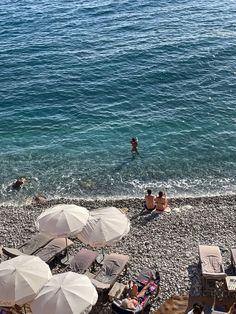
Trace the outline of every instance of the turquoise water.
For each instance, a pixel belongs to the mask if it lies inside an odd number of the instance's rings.
[[[236,6],[235,1],[219,0],[203,1],[182,1],[122,0],[118,1],[84,0],[80,1],[44,0],[38,1],[2,0],[0,7],[0,143],[1,184],[0,195],[2,202],[23,200],[36,193],[41,193],[49,197],[89,198],[110,197],[142,197],[147,187],[152,188],[155,193],[161,189],[167,190],[170,196],[189,196],[227,194],[235,193],[236,163],[236,87],[236,26],[235,20]],[[7,189],[19,175],[31,178],[30,182],[17,194]],[[130,138],[137,135],[139,142],[139,156],[132,157],[130,150]]]

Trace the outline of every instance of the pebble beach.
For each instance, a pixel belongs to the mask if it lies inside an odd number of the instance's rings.
[[[176,199],[169,199],[171,213],[164,213],[154,218],[149,215],[139,215],[143,208],[144,201],[140,199],[106,200],[73,200],[63,199],[51,200],[42,205],[8,206],[1,206],[0,244],[9,247],[16,247],[31,237],[37,231],[34,222],[42,211],[50,206],[61,203],[71,203],[83,206],[90,210],[94,210],[100,207],[111,206],[128,209],[127,213],[131,221],[131,228],[129,234],[119,242],[105,250],[106,253],[114,252],[129,255],[130,259],[127,273],[119,278],[119,282],[126,282],[137,275],[143,267],[148,267],[159,271],[161,277],[160,292],[151,308],[151,313],[167,299],[174,294],[179,294],[201,295],[201,280],[198,265],[198,244],[218,245],[221,251],[226,272],[231,273],[230,260],[230,248],[236,244],[236,229],[235,225],[236,201],[236,196],[230,196]],[[69,254],[75,254],[83,245],[77,238],[72,238],[74,244],[69,250]],[[91,313],[111,313],[110,304],[106,303],[103,308],[95,306]],[[63,266],[57,266],[52,269],[52,273],[63,272]]]

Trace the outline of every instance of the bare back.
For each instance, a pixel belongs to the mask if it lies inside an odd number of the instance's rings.
[[[158,197],[157,195],[156,200],[156,210],[160,210],[161,211],[165,210],[168,206],[167,198],[165,196],[161,197]]]
[[[152,195],[147,194],[146,196],[145,194],[146,208],[151,210],[152,209],[155,207],[154,196]]]

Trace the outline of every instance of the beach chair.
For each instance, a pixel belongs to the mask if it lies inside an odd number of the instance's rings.
[[[39,233],[35,234],[30,240],[21,245],[17,248],[3,247],[2,250],[3,254],[4,254],[9,257],[15,257],[23,254],[32,255],[38,250],[45,246],[46,245],[51,241],[53,240],[53,237],[49,236]]]
[[[223,264],[220,250],[218,246],[200,245],[199,246],[199,261],[201,269],[202,277],[202,289],[205,290],[210,290],[212,287],[212,282],[213,284],[213,288],[215,288],[216,282],[221,282],[225,285],[225,281],[226,275]]]
[[[15,305],[11,307],[8,307],[0,306],[0,314],[32,314],[32,312],[30,308],[29,304],[24,304],[26,305],[22,306]]]
[[[98,291],[103,291],[111,288],[116,281],[118,277],[122,272],[123,270],[127,269],[127,265],[129,258],[129,256],[120,254],[111,253],[111,254],[105,256],[102,267],[100,269],[91,280],[91,281]]]
[[[236,246],[234,247],[232,247],[231,250],[231,263],[235,271],[236,269]]]
[[[93,266],[99,254],[98,252],[83,248],[75,255],[74,255],[70,261],[70,266],[72,271],[82,274],[84,273]]]
[[[40,257],[45,263],[50,264],[54,259],[62,257],[66,254],[66,249],[74,243],[70,240],[68,238],[66,242],[65,239],[66,238],[56,238],[51,241],[45,246],[41,248],[32,255]]]
[[[128,290],[125,294],[123,294],[119,300],[114,300],[111,307],[112,309],[112,313],[121,314],[134,314],[141,313],[146,309],[148,305],[150,305],[158,294],[159,290],[160,276],[158,271],[154,271],[150,269],[144,268],[138,276],[133,280],[134,286],[136,286],[139,292],[145,287],[147,287],[146,291],[143,297],[138,298],[138,305],[137,305],[135,310],[124,308],[123,305],[122,301],[126,298],[131,297],[133,297],[132,293],[133,289]]]

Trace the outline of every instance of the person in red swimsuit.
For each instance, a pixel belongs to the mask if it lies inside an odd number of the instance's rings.
[[[139,153],[138,150],[138,139],[133,137],[131,140],[131,152],[134,153],[138,154]]]

